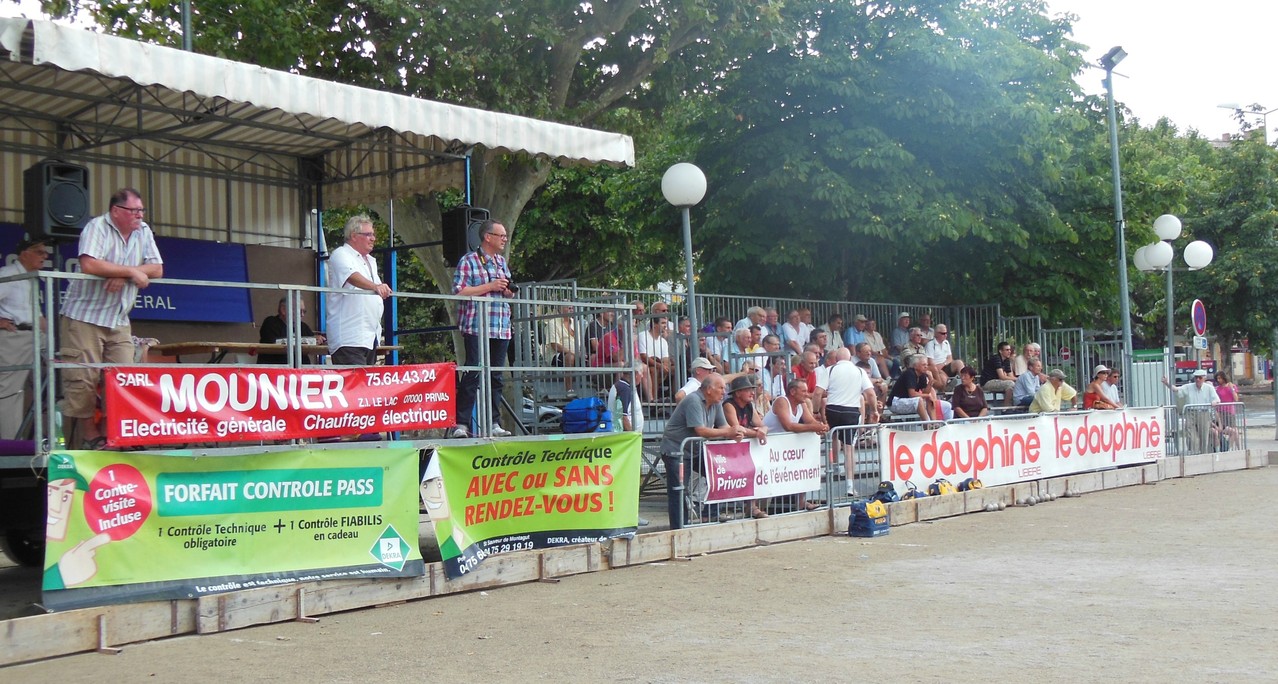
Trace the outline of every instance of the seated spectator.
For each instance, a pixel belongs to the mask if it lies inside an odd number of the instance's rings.
[[[1119,389],[1120,373],[1118,368],[1111,369],[1106,382],[1104,388],[1108,401],[1116,407],[1120,408],[1124,405],[1121,398],[1121,394]]]
[[[948,337],[949,335],[948,326],[941,324],[936,327],[933,339],[925,343],[925,352],[929,359],[929,368],[933,376],[933,386],[940,390],[944,390],[949,384],[951,378],[955,378],[960,370],[965,366],[963,361],[954,359]]]
[[[744,375],[732,380],[728,390],[728,396],[723,405],[724,414],[729,426],[735,428],[741,427],[744,438],[757,439],[759,444],[767,444],[768,429],[763,425],[762,415],[757,411],[755,403],[757,388],[754,376]],[[759,499],[750,502],[751,508],[750,515],[754,518],[766,518],[767,499]]]
[[[981,385],[986,392],[1003,393],[1005,407],[1013,405],[1013,395],[1012,390],[1015,384],[1016,376],[1012,371],[1011,365],[1012,347],[1007,341],[999,343],[996,354],[988,358],[983,366],[980,378]]]
[[[264,319],[260,327],[259,344],[276,344],[278,340],[287,339],[289,327],[287,322],[287,298],[281,298],[278,303],[277,314]],[[325,338],[323,334],[318,334],[313,331],[304,319],[306,314],[306,303],[304,299],[299,301],[298,314],[303,319],[300,324],[302,338],[315,337],[315,344],[325,344]],[[287,353],[277,354],[268,354],[264,353],[257,356],[257,364],[287,364]],[[313,360],[310,354],[304,354],[301,360],[301,364],[312,364]]]
[[[777,335],[779,338],[781,333],[780,328],[779,313],[775,307],[765,307],[765,320],[761,327],[764,337],[771,334]]]
[[[962,418],[973,418],[988,415],[989,409],[984,394],[984,390],[976,384],[976,373],[971,367],[965,367],[960,370],[960,383],[955,389],[952,396],[952,402],[955,415]]]
[[[909,367],[904,361],[906,348],[910,343],[912,338],[912,330],[910,324],[910,314],[906,312],[898,313],[897,326],[891,331],[891,343],[889,347],[889,355],[894,358],[901,359],[900,366],[902,370]]]
[[[1024,374],[1028,368],[1028,360],[1032,358],[1037,358],[1041,360],[1041,347],[1037,343],[1031,342],[1024,345],[1022,354],[1017,355],[1013,358],[1012,365],[1012,373],[1019,377]]]
[[[734,331],[738,330],[747,329],[753,325],[761,327],[766,321],[766,311],[763,307],[753,306],[748,309],[745,317],[739,320],[734,327]]]
[[[844,320],[841,314],[836,312],[829,316],[826,323],[819,328],[827,333],[827,338],[825,350],[829,352],[843,346],[843,338]]]
[[[867,321],[866,316],[859,314],[855,316],[852,326],[845,329],[843,340],[846,347],[855,354],[855,346],[866,341],[865,332]]]
[[[564,304],[559,307],[560,316],[549,320],[547,324],[547,330],[545,351],[551,358],[551,365],[557,367],[566,367],[570,368],[576,366],[577,354],[577,335],[575,329],[575,320],[573,316],[573,306]],[[574,380],[573,373],[564,373],[564,383],[565,391],[570,397],[575,395],[573,384]]]
[[[887,347],[882,336],[876,329],[876,321],[872,318],[866,318],[865,340],[870,346],[873,359],[880,370],[880,377],[887,379],[891,377],[890,369],[891,361],[887,351]]]
[[[781,432],[793,433],[812,432],[822,436],[828,432],[830,427],[816,418],[810,401],[806,383],[802,380],[796,378],[787,383],[784,394],[775,399],[770,410],[764,417],[764,425],[770,433]],[[816,504],[808,502],[805,493],[799,493],[798,498],[798,508],[810,511],[820,507]]]
[[[868,341],[857,344],[854,351],[857,365],[862,367],[873,383],[880,400],[886,400],[888,384],[879,367],[874,361],[872,352]]]
[[[825,353],[833,350],[828,343],[829,341],[829,335],[828,331],[817,328],[811,334],[809,340],[809,344],[815,344],[819,346],[821,350],[818,356],[823,357]]]
[[[927,357],[921,354],[904,357],[903,364],[905,368],[891,389],[887,408],[894,415],[916,415],[922,420],[930,420],[941,414],[937,405],[937,398],[927,371]]]
[[[1026,372],[1019,374],[1013,388],[1013,401],[1015,406],[1027,407],[1031,404],[1036,394],[1044,382],[1045,377],[1042,373],[1042,360],[1032,356],[1029,360]]]
[[[818,353],[809,350],[803,352],[799,358],[798,362],[793,366],[792,371],[793,375],[798,379],[804,381],[809,395],[816,389],[816,371],[820,357]]]
[[[1105,410],[1114,409],[1118,407],[1109,402],[1105,387],[1110,371],[1105,365],[1098,365],[1094,368],[1092,381],[1085,390],[1083,397],[1083,405],[1084,409]]]
[[[762,400],[766,400],[765,406],[770,407],[772,400],[784,394],[786,383],[790,379],[788,362],[786,356],[770,356],[767,361],[767,365],[761,374],[764,383],[760,386],[759,396]]]
[[[781,338],[783,342],[783,347],[792,354],[801,354],[804,346],[808,341],[808,336],[804,333],[799,311],[797,309],[789,312],[786,323],[781,326]]]
[[[781,359],[783,369],[787,368],[790,355],[783,350],[780,339],[777,335],[766,335],[761,342],[761,348],[756,357],[755,364],[759,371],[759,380],[758,385],[766,391],[770,391],[766,375],[774,359]],[[769,407],[771,402],[771,397],[769,397]]]
[[[919,318],[918,327],[923,338],[924,344],[935,339],[935,331],[932,327],[932,322],[930,313],[922,313]]]
[[[713,324],[714,336],[709,338],[706,343],[706,351],[705,355],[718,369],[722,373],[727,371],[727,367],[733,344],[733,326],[731,320],[725,317],[718,317]]]
[[[638,337],[638,348],[639,360],[646,368],[647,382],[643,383],[648,402],[654,402],[669,378],[673,368],[673,361],[667,336],[666,318],[658,316],[649,320],[648,326]]]
[[[728,359],[728,367],[731,372],[740,372],[744,363],[752,358],[756,350],[753,349],[751,343],[751,331],[746,327],[745,329],[738,329],[733,331],[733,342]]]
[[[809,308],[799,308],[800,322],[799,332],[802,340],[805,344],[811,340],[811,335],[816,328],[812,322],[812,314]]]
[[[902,368],[910,368],[912,357],[920,355],[927,356],[921,333],[918,328],[910,328],[908,332],[909,336],[900,355],[900,363]]]
[[[620,345],[615,333],[615,312],[609,309],[598,312],[587,327],[585,337],[589,354],[589,364],[594,367],[619,365],[620,360],[616,358],[620,351]],[[606,346],[602,343],[609,334],[612,333],[612,343]]]
[[[1029,409],[1030,413],[1040,413],[1057,412],[1062,410],[1064,402],[1068,402],[1072,408],[1078,408],[1077,391],[1065,382],[1065,373],[1058,369],[1053,369],[1048,375],[1048,382],[1042,384],[1034,397]]]

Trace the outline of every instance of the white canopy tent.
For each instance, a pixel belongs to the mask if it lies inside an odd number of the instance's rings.
[[[248,185],[279,188],[279,200],[302,192],[291,232],[295,237],[303,212],[318,205],[311,193],[321,187],[325,204],[382,201],[393,191],[399,196],[464,185],[464,156],[473,147],[531,154],[569,163],[634,165],[634,146],[629,136],[437,102],[331,82],[40,21],[0,18],[0,149],[5,179],[17,179],[26,165],[48,156],[92,166],[104,182],[111,180],[105,169],[117,167],[213,180],[217,191],[229,195]],[[0,195],[0,209],[20,207],[21,189],[11,180]],[[166,201],[175,203],[196,192],[184,188]]]

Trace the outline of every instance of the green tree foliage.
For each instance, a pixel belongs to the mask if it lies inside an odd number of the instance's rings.
[[[1067,40],[1068,21],[1048,18],[1042,2],[936,2],[910,4],[801,2],[787,4],[792,40],[744,62],[720,98],[721,112],[706,124],[715,141],[700,157],[714,179],[704,234],[706,279],[725,291],[770,289],[815,297],[943,302],[999,298],[1013,311],[1041,312],[1046,305],[1064,315],[1092,305],[1086,298],[1063,302],[1058,295],[1101,275],[1102,267],[1087,260],[1080,236],[1104,229],[1104,217],[1081,213],[1068,223],[1052,201],[1070,192],[1076,152],[1094,150],[1095,122],[1071,79],[1082,66],[1077,45]]]

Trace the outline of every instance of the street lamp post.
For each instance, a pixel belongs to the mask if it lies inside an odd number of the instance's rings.
[[[1132,336],[1130,314],[1130,302],[1125,241],[1125,224],[1123,214],[1121,181],[1116,114],[1113,93],[1113,69],[1128,55],[1120,46],[1116,46],[1100,58],[1100,65],[1106,72],[1104,83],[1107,95],[1108,113],[1108,122],[1110,131],[1111,161],[1114,192],[1115,225],[1116,229],[1121,324],[1122,334],[1122,365],[1123,377],[1132,378]],[[1132,401],[1128,383],[1123,383],[1126,402]]]
[[[694,357],[699,354],[699,322],[696,310],[694,269],[690,222],[690,207],[695,206],[704,198],[707,186],[705,174],[696,166],[687,162],[674,164],[663,175],[661,186],[663,195],[668,202],[681,210],[683,238],[685,251],[686,284],[689,305],[688,314],[692,330],[690,344]]]
[[[695,206],[704,198],[707,186],[705,174],[696,166],[687,162],[674,164],[664,173],[661,184],[662,194],[668,202],[681,210],[683,236],[685,251],[686,282],[688,302],[688,314],[691,326],[690,348],[694,355],[699,354],[699,323],[696,310],[695,287],[690,221],[690,207]],[[683,527],[685,511],[683,503],[684,490],[683,454],[678,459],[677,473],[670,472],[671,462],[666,460],[667,478],[677,477],[667,496],[674,497],[678,504],[670,507],[672,514],[671,527],[676,530]]]
[[[1182,256],[1187,267],[1181,270],[1173,266],[1174,252],[1172,241],[1181,236],[1182,224],[1179,218],[1170,214],[1164,214],[1154,221],[1154,230],[1161,241],[1139,248],[1134,256],[1134,262],[1138,269],[1145,271],[1166,270],[1166,298],[1168,365],[1168,377],[1172,382],[1174,393],[1174,304],[1173,271],[1178,270],[1192,271],[1207,267],[1213,261],[1214,253],[1212,247],[1204,241],[1196,240],[1186,245]]]

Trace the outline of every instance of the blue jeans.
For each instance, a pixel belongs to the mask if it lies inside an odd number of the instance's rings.
[[[480,373],[475,371],[461,373],[457,395],[457,404],[456,423],[470,429],[480,382]],[[489,351],[492,392],[492,401],[491,414],[494,421],[498,421],[500,401],[502,397],[503,381],[502,372],[491,370],[505,364],[509,339],[489,338]],[[463,333],[465,360],[465,366],[480,365],[480,337]]]

